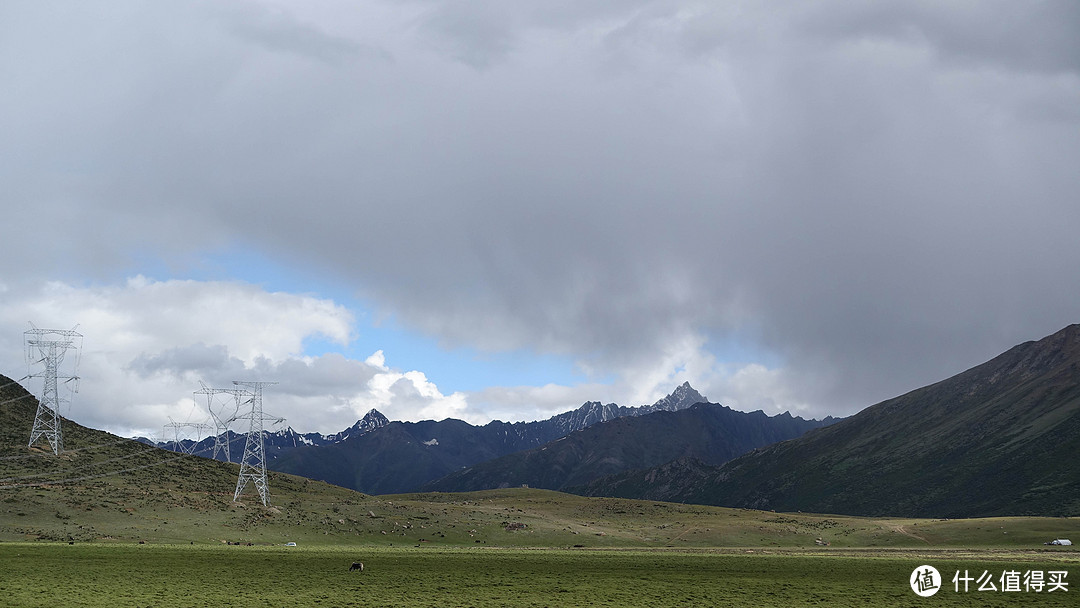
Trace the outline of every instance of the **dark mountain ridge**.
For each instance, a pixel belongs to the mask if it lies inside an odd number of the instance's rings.
[[[475,426],[459,420],[404,422],[395,421],[366,433],[333,444],[318,446],[301,446],[283,453],[267,465],[272,469],[325,481],[367,493],[378,494],[411,492],[454,471],[505,455],[539,446],[602,422],[628,417],[637,417],[664,411],[678,411],[705,399],[687,383],[683,383],[667,396],[650,405],[634,407],[588,402],[575,409],[542,421],[509,423],[496,420],[482,426]]]
[[[1080,389],[1080,325],[1072,325],[1041,340],[1025,342],[980,365],[945,380],[880,403],[834,425],[809,432],[801,438],[757,449],[718,468],[689,460],[600,480],[576,490],[588,495],[629,496],[727,506],[843,514],[924,517],[965,517],[1011,515],[1075,515],[1080,513]]]
[[[674,411],[705,400],[689,383],[683,383],[670,394],[650,406],[628,407],[594,401],[586,402],[582,406],[542,421],[510,423],[495,421],[486,426],[494,425],[496,433],[501,432],[513,444],[512,451],[542,444],[587,426],[622,416],[639,416],[658,411]],[[352,426],[337,433],[325,435],[316,432],[298,433],[291,427],[282,430],[262,432],[268,464],[274,462],[283,454],[294,448],[307,446],[320,447],[339,443],[388,425],[390,421],[376,409],[372,409]],[[217,437],[210,436],[199,440],[167,440],[157,441],[142,437],[135,438],[139,442],[169,450],[226,460],[222,449],[215,450],[215,445],[229,444],[230,450],[229,461],[239,462],[243,453],[246,434],[229,429]],[[424,421],[423,428],[428,429],[431,421]],[[401,423],[407,425],[420,423]]]
[[[699,402],[689,408],[673,412],[661,411],[645,416],[619,418],[578,431],[540,447],[508,455],[458,471],[425,486],[425,490],[455,492],[521,486],[558,490],[586,483],[602,476],[651,466],[675,459],[693,457],[708,463],[719,464],[757,447],[798,436],[810,429],[833,422],[833,419],[807,421],[785,413],[771,418],[760,411],[750,413],[738,412],[718,404]]]
[[[298,433],[291,427],[276,431],[263,430],[264,451],[268,463],[272,463],[284,453],[301,446],[322,446],[334,444],[366,433],[391,423],[385,416],[373,408],[366,415],[351,426],[337,433],[326,435],[314,432],[310,433]],[[236,432],[230,429],[216,437],[207,437],[200,440],[156,441],[142,437],[135,438],[139,442],[168,450],[239,463],[245,450],[246,433]],[[226,443],[229,447],[228,459],[223,450],[217,447]]]

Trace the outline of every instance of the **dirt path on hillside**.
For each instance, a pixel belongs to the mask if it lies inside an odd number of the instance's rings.
[[[905,529],[902,525],[898,524],[884,524],[897,533],[913,538],[927,544],[931,544],[928,540],[922,537],[915,533]]]
[[[673,538],[668,542],[673,542],[678,540],[697,529],[697,528],[693,527],[689,527],[677,536]]]

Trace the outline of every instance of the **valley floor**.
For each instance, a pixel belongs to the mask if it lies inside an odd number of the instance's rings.
[[[799,549],[789,548],[692,550],[427,548],[421,547],[324,546],[320,547],[36,543],[0,543],[0,596],[6,606],[104,606],[120,608],[141,606],[528,606],[754,606],[925,606],[929,600],[917,596],[908,585],[913,570],[925,564],[936,566],[944,579],[934,605],[979,606],[1076,606],[1073,576],[1080,579],[1080,553],[1069,549],[1031,551],[1012,549]],[[1063,590],[978,591],[973,581],[967,592],[954,590],[954,572],[980,576],[986,571],[995,582],[1008,573],[1042,572],[1044,581],[1054,572],[1067,572]],[[362,573],[348,571],[353,560],[366,564]]]

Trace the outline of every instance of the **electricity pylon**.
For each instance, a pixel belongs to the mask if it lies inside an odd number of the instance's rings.
[[[249,481],[254,484],[259,494],[263,506],[269,506],[269,490],[267,481],[263,431],[263,422],[267,419],[283,421],[272,417],[264,417],[262,407],[262,390],[264,386],[275,384],[277,382],[248,382],[234,381],[233,384],[241,388],[242,394],[250,398],[251,409],[250,413],[240,414],[236,419],[249,418],[250,424],[246,439],[244,454],[240,464],[240,471],[234,497],[234,502],[238,500]]]
[[[24,332],[25,350],[28,368],[44,363],[44,370],[38,373],[28,372],[28,378],[43,378],[43,387],[28,446],[32,446],[43,436],[47,439],[54,453],[58,455],[63,449],[60,409],[62,401],[57,383],[62,378],[74,394],[78,389],[78,377],[76,373],[83,336],[73,329],[67,330],[39,329],[31,324],[32,329]],[[70,375],[62,375],[59,370],[68,351],[76,351]]]
[[[229,435],[229,424],[236,420],[238,416],[244,391],[240,389],[221,389],[208,387],[201,383],[202,387],[199,391],[195,391],[194,395],[205,395],[207,400],[207,408],[215,426],[215,441],[211,458],[217,459],[219,453],[223,455],[226,462],[231,462]],[[233,405],[231,411],[228,405],[223,406],[216,403],[215,398],[219,393],[232,396]]]
[[[170,428],[172,431],[172,435],[174,447],[174,451],[190,454],[193,454],[195,448],[202,439],[205,433],[209,431],[211,425],[201,422],[178,422],[170,421],[170,423],[165,424],[163,430],[163,436],[167,442]],[[194,431],[196,439],[192,440],[187,430]],[[183,442],[186,440],[191,440],[190,446],[185,447]]]

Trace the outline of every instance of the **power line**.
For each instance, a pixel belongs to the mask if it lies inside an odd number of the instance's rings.
[[[65,454],[67,454],[92,449],[111,446],[134,440],[121,438],[116,441],[81,447],[80,448],[65,450]],[[0,460],[10,460],[36,458],[38,454],[31,453],[29,454],[24,454],[0,457]]]
[[[0,402],[0,406],[1,405],[18,401],[25,399],[29,397],[33,397],[33,395],[28,393],[17,397],[13,398]]]
[[[127,439],[121,438],[113,442],[107,442],[99,444],[72,449],[65,450],[66,453],[76,452],[119,444],[131,440]],[[0,406],[30,398],[34,398],[33,394],[27,392],[16,397],[0,401]],[[0,460],[10,460],[32,458],[38,457],[36,454],[20,454],[22,455],[0,456]],[[21,382],[32,377],[28,375],[18,380],[13,380],[0,386],[0,391],[12,385],[21,385]]]
[[[109,472],[59,480],[54,480],[20,484],[2,485],[0,489],[11,489],[25,487],[37,487],[53,485],[65,485],[71,483],[112,476],[149,468],[172,462],[182,458],[190,457],[191,455],[181,453],[174,457],[147,464]]]
[[[125,455],[89,463],[80,467],[67,470],[70,472],[89,469],[100,465],[145,455],[150,454],[158,450],[158,448],[153,448]],[[21,479],[26,479],[42,477],[54,474],[55,471],[31,474],[0,479],[0,482],[6,482]]]
[[[172,421],[163,426],[163,436],[167,436],[169,430],[173,430],[173,441],[174,451],[178,451],[186,453],[193,453],[195,448],[212,426],[206,423],[190,422],[176,422]],[[189,432],[194,432],[196,439],[194,440],[190,439]],[[190,445],[185,446],[185,442],[190,442]],[[167,445],[167,441],[163,442]]]
[[[30,377],[29,375],[17,380],[13,380],[5,384],[1,385],[0,386],[0,390],[1,390],[8,387],[9,386],[21,383],[24,380],[28,379]]]
[[[190,456],[202,458],[194,453],[180,453],[179,455],[148,464],[100,473],[61,480],[50,480],[28,483],[18,483],[0,486],[1,489],[47,485],[61,485],[69,482],[110,476],[143,469],[178,460],[178,459]],[[65,471],[69,473],[89,469],[106,464],[141,456],[144,456],[160,452],[160,448],[150,447],[149,449],[87,464],[74,470]],[[57,471],[40,473],[16,476],[0,479],[0,483],[10,482],[38,478],[57,473]],[[78,449],[82,450],[111,445],[116,445],[108,443],[95,446],[89,446]],[[133,440],[121,439],[118,443]],[[197,451],[206,452],[207,448]],[[70,450],[65,453],[73,452],[78,450]],[[33,457],[38,455],[29,455]]]

